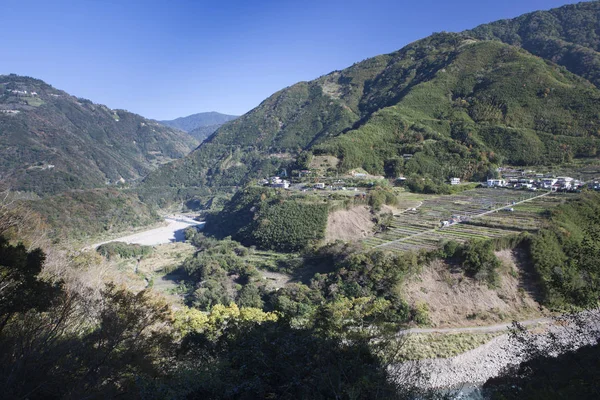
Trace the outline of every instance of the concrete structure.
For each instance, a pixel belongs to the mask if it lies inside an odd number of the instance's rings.
[[[502,179],[488,179],[487,182],[487,186],[491,188],[492,187],[505,187],[507,184],[506,180]]]
[[[450,184],[452,185],[456,185],[460,184],[460,178],[459,178],[454,177],[450,179]]]

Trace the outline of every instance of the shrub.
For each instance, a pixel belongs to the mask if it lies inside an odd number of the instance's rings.
[[[113,258],[117,256],[125,259],[130,258],[138,258],[146,256],[152,253],[153,249],[151,246],[148,246],[136,244],[130,244],[122,242],[111,242],[99,246],[96,250],[99,254],[109,259]]]

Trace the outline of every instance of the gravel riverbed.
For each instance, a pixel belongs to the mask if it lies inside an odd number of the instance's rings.
[[[421,360],[407,362],[393,366],[390,370],[392,376],[400,381],[410,379],[419,387],[429,389],[437,389],[457,387],[463,384],[481,384],[490,378],[498,376],[503,369],[509,365],[522,363],[526,353],[523,345],[507,334],[502,334],[483,345],[454,357]],[[597,309],[589,312],[576,323],[572,322],[565,324],[554,324],[546,328],[545,332],[533,335],[535,347],[539,350],[548,354],[557,355],[556,347],[563,351],[572,350],[588,344],[594,344],[600,337],[600,313]]]

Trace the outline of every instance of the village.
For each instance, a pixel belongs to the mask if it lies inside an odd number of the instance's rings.
[[[581,190],[587,183],[569,176],[556,176],[550,173],[543,174],[530,170],[520,170],[509,168],[499,168],[498,171],[502,178],[497,178],[488,179],[485,186],[489,188],[499,187],[530,190],[533,191],[539,190],[562,191],[574,191]]]
[[[494,188],[503,188],[534,191],[540,190],[555,191],[579,191],[586,186],[592,190],[600,191],[600,181],[594,181],[587,183],[581,180],[568,176],[557,176],[551,173],[542,174],[532,170],[524,170],[505,167],[496,169],[501,178],[490,178],[484,182],[480,182],[481,187]],[[279,175],[274,176],[260,180],[258,184],[280,189],[309,191],[314,190],[341,190],[358,191],[357,186],[373,186],[374,182],[384,180],[383,176],[370,175],[363,172],[352,171],[341,179],[337,176],[333,177],[319,176],[312,171],[306,170],[299,171],[298,176],[293,178],[288,177],[287,170],[282,169]],[[457,177],[452,177],[446,182],[453,186],[475,182],[463,182]],[[394,180],[395,184],[400,186],[406,181],[406,177],[399,177]]]

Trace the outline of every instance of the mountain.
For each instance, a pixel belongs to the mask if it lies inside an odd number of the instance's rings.
[[[207,138],[215,132],[218,128],[222,126],[222,124],[217,124],[213,125],[201,126],[190,131],[188,133],[193,137],[200,142],[204,141]]]
[[[195,138],[201,142],[217,130],[222,125],[227,122],[238,118],[238,116],[222,114],[217,112],[207,112],[203,113],[199,113],[171,120],[158,121],[164,125],[179,129],[189,133]]]
[[[491,174],[502,163],[521,165],[556,164],[582,157],[595,157],[600,143],[600,90],[587,80],[552,62],[534,55],[524,46],[512,46],[494,37],[488,41],[481,32],[495,31],[493,27],[519,23],[528,26],[529,35],[535,35],[534,22],[535,14],[515,20],[495,23],[462,33],[439,33],[413,43],[396,52],[368,59],[341,71],[336,71],[309,82],[301,82],[277,92],[248,113],[222,127],[191,154],[150,174],[145,181],[146,186],[234,186],[277,172],[281,167],[306,168],[313,156],[334,156],[338,162],[330,167],[341,174],[360,167],[371,173],[391,177],[401,175],[427,177],[440,181],[453,177],[480,181]],[[590,25],[598,26],[600,3],[593,2],[551,11],[547,15],[562,15],[554,21],[572,41],[583,41],[575,32],[582,14],[593,19]],[[530,49],[541,55],[549,54],[534,46]]]
[[[499,40],[505,43],[521,47],[533,54],[564,66],[570,71],[583,77],[600,87],[600,5],[596,2],[586,2],[578,4],[568,5],[547,11],[538,11],[526,14],[510,20],[503,20],[479,26],[466,33],[482,40]]]
[[[37,79],[10,74],[0,76],[0,180],[5,181],[15,190],[34,192],[38,194],[56,193],[69,189],[101,187],[124,180],[128,182],[142,177],[160,164],[183,157],[199,143],[185,133],[123,110],[113,110],[85,99],[74,97]]]

